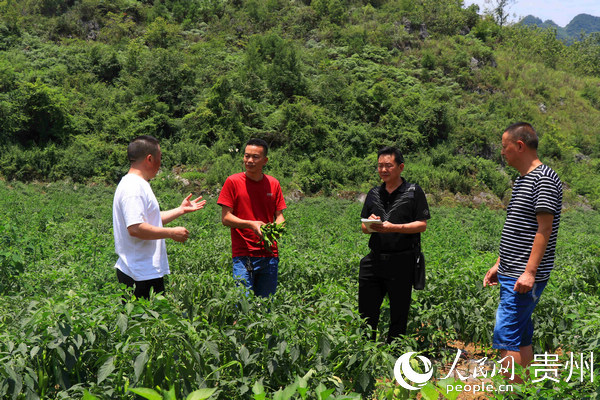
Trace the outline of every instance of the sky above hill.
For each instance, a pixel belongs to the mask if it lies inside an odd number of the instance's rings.
[[[583,13],[589,14],[595,16],[600,16],[600,0],[517,0],[514,4],[510,5],[509,10],[511,22],[515,22],[528,15],[532,15],[545,21],[550,19],[563,28],[577,15]],[[483,13],[485,9],[491,8],[491,4],[487,4],[485,0],[464,0],[465,7],[477,3],[480,7],[480,12]],[[512,16],[516,13],[516,17]]]

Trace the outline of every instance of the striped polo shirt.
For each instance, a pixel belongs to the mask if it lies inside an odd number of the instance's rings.
[[[554,266],[555,251],[562,204],[562,184],[557,174],[549,167],[542,164],[529,173],[518,178],[515,182],[511,199],[507,211],[507,215],[501,237],[500,248],[500,264],[498,273],[517,278],[524,272],[530,255],[533,243],[538,227],[536,215],[540,213],[550,213],[554,215],[551,235],[542,260],[537,270],[535,281],[540,282],[547,281]]]

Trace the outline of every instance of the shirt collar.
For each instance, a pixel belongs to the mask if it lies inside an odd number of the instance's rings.
[[[402,184],[391,193],[388,193],[386,189],[386,184],[384,181],[380,187],[380,192],[391,196],[395,195],[406,190],[407,183],[405,179],[401,176]]]

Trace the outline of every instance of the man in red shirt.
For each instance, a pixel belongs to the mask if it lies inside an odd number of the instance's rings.
[[[280,223],[284,222],[283,211],[286,207],[281,188],[279,182],[274,178],[263,173],[263,168],[267,163],[268,144],[262,139],[251,139],[246,144],[243,161],[246,171],[228,177],[221,191],[217,202],[222,208],[222,223],[231,228],[231,233],[233,260],[233,276],[236,282],[244,284],[248,289],[252,289],[257,296],[266,297],[275,293],[277,285],[278,263],[278,249],[276,244],[269,249],[262,248],[258,243],[262,237],[261,226],[271,222]]]

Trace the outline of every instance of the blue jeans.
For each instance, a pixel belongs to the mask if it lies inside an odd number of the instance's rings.
[[[237,285],[243,284],[247,289],[252,289],[257,296],[266,297],[275,293],[277,286],[278,267],[279,259],[276,257],[251,257],[243,256],[241,257],[233,257],[233,277]]]
[[[532,290],[523,294],[518,293],[513,290],[517,278],[509,277],[504,275],[498,274],[498,280],[500,284],[500,303],[497,310],[496,317],[496,323],[493,338],[493,348],[514,351],[519,351],[520,347],[532,345],[532,340],[534,327],[531,318],[532,314],[548,281],[534,283]]]

